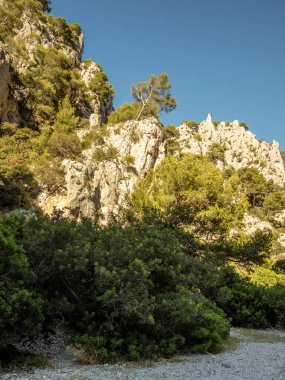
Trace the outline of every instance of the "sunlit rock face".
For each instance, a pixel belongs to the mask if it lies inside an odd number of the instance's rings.
[[[268,180],[273,180],[276,184],[283,185],[285,182],[285,173],[283,161],[280,153],[279,144],[275,141],[268,143],[256,139],[255,135],[251,132],[246,130],[240,125],[238,121],[234,121],[230,123],[222,122],[215,126],[210,115],[208,115],[207,119],[200,124],[197,128],[190,128],[186,123],[182,124],[179,128],[180,135],[179,139],[183,152],[187,153],[202,154],[204,155],[208,153],[209,149],[213,143],[220,143],[225,149],[224,158],[224,162],[217,162],[218,166],[222,169],[231,166],[236,169],[244,167],[256,167],[264,176]]]
[[[118,216],[120,210],[125,204],[127,194],[131,192],[138,179],[146,174],[148,170],[158,164],[165,155],[163,127],[155,118],[138,121],[129,121],[124,124],[110,127],[105,142],[104,146],[94,144],[88,149],[83,152],[81,162],[64,160],[63,165],[65,172],[65,189],[57,194],[48,194],[43,192],[39,197],[39,204],[46,212],[61,211],[64,216],[72,217],[78,220],[85,218],[90,218],[94,220],[98,220],[103,224],[108,222],[113,217]],[[96,152],[107,152],[112,147],[112,156],[101,162],[95,159]]]
[[[13,79],[10,74],[11,67],[16,74],[23,74],[36,68],[38,64],[36,53],[39,48],[49,49],[53,48],[67,57],[73,68],[77,73],[79,78],[88,86],[96,73],[102,70],[99,65],[89,60],[88,64],[82,61],[82,57],[84,45],[84,37],[79,26],[74,33],[72,40],[67,41],[64,35],[58,35],[53,27],[52,23],[46,15],[41,17],[31,13],[27,10],[21,15],[21,27],[14,30],[11,45],[0,43],[0,112],[3,121],[8,121],[18,124],[22,121],[21,114],[20,104],[28,95],[28,90],[15,91],[16,97],[7,99],[7,93],[8,89],[13,83]],[[106,122],[107,116],[112,109],[112,96],[102,104],[99,97],[95,92],[90,90],[91,100],[80,105],[78,111],[81,116],[90,120],[91,126],[97,126],[102,122]],[[18,54],[17,49],[13,45],[21,47],[22,54]],[[2,57],[5,51],[6,61],[4,63]],[[0,3],[0,5],[5,6],[5,2]]]
[[[136,182],[159,163],[166,155],[165,138],[162,126],[155,118],[138,121],[131,121],[114,126],[109,126],[107,135],[103,146],[94,144],[82,153],[82,158],[80,162],[68,160],[64,160],[62,164],[65,172],[65,189],[55,194],[47,194],[43,191],[39,198],[39,204],[47,212],[60,211],[66,216],[79,220],[86,217],[106,223],[113,217],[117,217],[121,209],[126,203],[126,196],[131,193]],[[179,128],[179,138],[182,153],[207,154],[209,148],[213,142],[223,144],[225,148],[225,161],[217,161],[217,166],[222,170],[230,166],[237,169],[248,166],[257,167],[264,176],[278,184],[284,184],[285,178],[284,167],[277,143],[268,144],[257,140],[253,134],[241,127],[237,121],[227,124],[222,122],[215,127],[210,116],[193,130],[183,123]],[[94,157],[98,151],[106,152],[112,146],[114,156],[101,162]],[[81,137],[89,131],[78,131]]]

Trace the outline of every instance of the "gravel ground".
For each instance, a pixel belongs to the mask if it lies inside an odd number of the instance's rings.
[[[191,355],[172,360],[164,360],[149,366],[143,366],[127,364],[115,365],[101,365],[77,366],[67,360],[66,356],[57,355],[54,359],[55,369],[38,369],[32,372],[1,374],[0,379],[7,380],[15,379],[20,380],[61,380],[85,380],[89,379],[100,380],[168,380],[172,379],[179,380],[254,380],[285,380],[285,332],[278,330],[266,330],[232,329],[230,338],[225,352],[214,355]]]

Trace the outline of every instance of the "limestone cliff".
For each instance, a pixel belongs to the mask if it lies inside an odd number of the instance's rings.
[[[0,123],[7,122],[21,126],[27,124],[27,116],[35,118],[34,105],[27,79],[32,80],[37,76],[35,87],[42,86],[42,98],[41,109],[44,109],[44,117],[28,127],[40,134],[48,124],[49,137],[54,130],[54,120],[62,100],[67,95],[72,101],[72,105],[80,119],[80,129],[76,132],[81,139],[95,132],[102,131],[102,122],[106,122],[108,114],[112,108],[113,91],[100,91],[100,86],[105,86],[107,79],[100,66],[90,60],[82,61],[83,37],[80,27],[75,24],[68,24],[63,18],[55,18],[44,13],[37,1],[22,0],[22,8],[11,8],[17,3],[13,0],[6,2],[0,0],[0,10],[11,23],[4,29],[0,24]],[[151,118],[138,121],[130,121],[121,124],[105,126],[106,132],[101,139],[91,139],[91,145],[76,158],[57,157],[65,176],[63,183],[55,193],[37,179],[38,190],[36,203],[45,211],[50,214],[54,211],[60,211],[66,216],[79,220],[86,217],[105,222],[118,215],[120,208],[124,205],[126,196],[131,191],[138,178],[144,176],[148,170],[153,168],[168,154],[166,137],[161,124],[157,119]],[[214,123],[210,115],[201,123],[183,123],[177,130],[178,153],[208,154],[215,143],[222,153],[216,160],[217,166],[222,170],[231,166],[236,169],[243,167],[256,167],[268,179],[280,185],[285,185],[285,172],[277,141],[270,143],[258,140],[237,121]],[[46,100],[53,102],[53,114],[46,110]],[[25,164],[31,172],[36,164],[27,158]],[[17,161],[13,156],[9,161],[8,165]],[[47,65],[52,66],[50,71],[44,72]],[[59,67],[52,67],[56,58]],[[61,87],[57,91],[57,83],[61,80]],[[44,158],[43,148],[38,157]],[[42,59],[50,52],[49,60]],[[18,16],[11,17],[11,9]],[[45,164],[51,156],[44,156]],[[62,78],[57,77],[58,73],[62,74]]]
[[[126,196],[132,189],[138,178],[145,175],[148,170],[154,168],[167,154],[167,141],[162,127],[156,118],[139,121],[131,121],[107,128],[108,133],[100,144],[93,143],[91,147],[82,153],[82,159],[79,161],[63,160],[63,166],[65,173],[65,188],[59,193],[55,194],[41,193],[39,199],[41,207],[50,214],[55,210],[61,211],[67,216],[72,216],[79,220],[83,217],[98,218],[102,221],[107,221],[113,216],[117,216],[120,208],[124,205]],[[251,132],[247,131],[236,121],[227,125],[223,121],[216,128],[209,117],[194,129],[183,123],[178,129],[181,153],[207,154],[210,146],[215,142],[225,145],[225,160],[216,162],[221,169],[231,166],[237,169],[242,167],[251,166],[257,167],[267,179],[271,179],[278,184],[285,184],[285,173],[277,142],[270,144],[263,142],[259,142]],[[96,152],[108,152],[111,146],[112,150],[112,157],[103,154],[101,163],[96,156]],[[81,136],[92,132],[87,130],[77,132]],[[200,138],[196,139],[198,133]]]
[[[129,121],[122,125],[108,128],[107,135],[100,144],[93,143],[91,147],[83,152],[81,161],[63,160],[63,166],[65,173],[65,186],[63,190],[55,194],[41,193],[39,197],[39,204],[48,214],[56,211],[62,211],[64,216],[70,216],[79,220],[83,218],[99,219],[103,223],[118,215],[120,209],[125,203],[126,196],[132,189],[138,178],[144,176],[148,170],[154,167],[165,156],[163,127],[155,118],[154,118],[141,121]],[[90,132],[82,131],[83,135]]]
[[[41,5],[36,2],[21,1],[19,5],[12,0],[10,2],[0,1],[0,16],[4,15],[8,21],[7,28],[0,28],[0,101],[0,113],[2,121],[14,122],[18,124],[26,119],[24,114],[23,105],[32,113],[33,105],[29,103],[30,93],[29,88],[22,79],[27,73],[31,74],[37,72],[43,52],[50,50],[54,50],[67,59],[69,72],[73,71],[73,77],[81,86],[87,100],[83,101],[77,98],[75,105],[80,116],[89,119],[92,125],[98,125],[101,121],[105,121],[108,114],[112,109],[112,94],[103,102],[97,92],[89,86],[96,73],[102,72],[101,66],[91,61],[82,62],[82,56],[84,41],[80,26],[76,24],[69,24],[62,18],[56,18],[41,12]],[[11,75],[12,71],[17,79],[17,86],[14,86],[12,98],[12,89]]]
[[[224,155],[223,159],[216,163],[221,169],[230,166],[236,169],[243,167],[256,167],[264,176],[267,180],[271,180],[280,185],[285,184],[285,171],[283,161],[280,153],[279,144],[275,141],[268,143],[257,140],[254,134],[240,125],[238,121],[228,122],[221,122],[215,126],[210,115],[208,115],[207,119],[196,127],[190,127],[185,123],[179,127],[179,142],[184,153],[190,152],[196,154],[207,154],[213,143],[221,144],[224,151]]]

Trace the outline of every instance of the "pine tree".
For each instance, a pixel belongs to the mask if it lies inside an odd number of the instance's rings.
[[[169,112],[176,108],[177,104],[175,99],[170,94],[171,83],[168,78],[168,73],[161,73],[157,76],[151,75],[148,82],[141,82],[136,85],[132,85],[131,94],[137,102],[141,103],[141,108],[138,114],[136,119],[139,120],[146,114],[150,112],[151,109],[154,113],[163,112]]]
[[[55,130],[58,132],[68,133],[73,131],[77,128],[79,121],[78,117],[75,116],[75,112],[73,107],[72,106],[68,97],[67,95],[62,102],[58,112],[56,116],[55,126]]]

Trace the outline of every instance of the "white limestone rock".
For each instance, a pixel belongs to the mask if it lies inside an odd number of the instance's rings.
[[[94,145],[83,152],[82,162],[64,160],[63,165],[65,172],[65,189],[57,194],[50,194],[44,197],[40,194],[39,199],[40,207],[49,214],[55,211],[62,211],[63,215],[77,219],[88,218],[106,223],[113,217],[118,216],[120,209],[126,202],[126,195],[131,192],[137,180],[145,175],[147,171],[159,163],[165,155],[164,133],[160,124],[155,118],[140,121],[130,121],[121,126],[113,126],[109,128],[109,134],[104,145]],[[93,159],[96,150],[107,150],[112,145],[116,153],[112,159],[99,162]],[[134,163],[127,163],[125,157],[133,157]]]
[[[208,115],[207,119],[200,124],[197,128],[191,128],[185,123],[179,127],[179,140],[183,153],[206,154],[213,143],[219,143],[223,145],[225,149],[225,165],[220,164],[220,168],[231,166],[236,169],[244,167],[256,167],[264,176],[268,180],[273,180],[276,184],[285,185],[285,171],[279,148],[279,144],[275,141],[268,143],[257,140],[253,133],[244,129],[237,120],[231,123],[220,122],[216,127],[213,123],[211,115]]]

